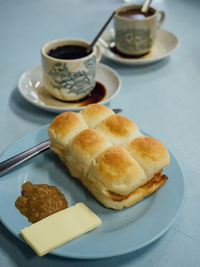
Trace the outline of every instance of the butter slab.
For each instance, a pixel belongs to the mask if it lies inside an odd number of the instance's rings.
[[[101,219],[83,203],[78,203],[71,207],[65,209],[45,218],[34,224],[21,230],[20,233],[33,250],[40,256],[44,255],[56,248],[96,228],[101,224]]]

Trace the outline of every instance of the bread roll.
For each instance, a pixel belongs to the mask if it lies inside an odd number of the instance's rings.
[[[71,142],[67,145],[67,152],[65,156],[66,165],[67,165],[71,175],[77,178],[81,178],[83,176],[87,176],[88,174],[89,168],[93,159],[99,155],[102,151],[106,149],[112,145],[103,135],[94,129],[88,128],[87,128],[74,137]]]
[[[80,113],[87,124],[89,128],[95,128],[97,124],[98,124],[103,120],[111,115],[115,114],[114,113],[111,109],[106,106],[99,104],[90,104],[83,108]]]
[[[50,148],[57,154],[61,157],[65,154],[65,150],[66,146],[72,139],[74,137],[81,131],[87,128],[87,125],[79,113],[69,112],[65,112],[61,114],[60,114],[54,118],[48,129],[48,131],[50,142]]]
[[[133,191],[133,190],[146,183],[147,179],[146,180],[146,175],[144,171],[141,166],[137,163],[123,147],[119,146],[112,146],[104,151],[92,162],[89,174],[89,179],[99,183],[107,190],[120,194],[125,195]]]
[[[96,129],[102,133],[112,144],[117,145],[123,145],[135,138],[142,135],[135,123],[126,117],[118,114],[115,114],[108,117],[99,123],[96,127]]]
[[[169,154],[165,146],[155,138],[143,136],[134,122],[124,116],[114,114],[112,110],[105,106],[97,104],[92,104],[84,108],[80,113],[66,112],[57,116],[50,125],[48,131],[51,143],[50,148],[59,156],[62,161],[68,168],[72,176],[76,177],[82,182],[98,201],[108,208],[119,209],[130,206],[141,200],[146,196],[150,195],[163,185],[167,179],[167,176],[161,173],[162,169],[168,165],[170,160]]]
[[[126,145],[126,148],[129,152],[143,168],[145,170],[147,177],[148,181],[157,173],[162,171],[163,168],[169,165],[169,163],[170,159],[169,154],[165,146],[158,140],[152,137],[147,136],[144,136],[136,138]]]

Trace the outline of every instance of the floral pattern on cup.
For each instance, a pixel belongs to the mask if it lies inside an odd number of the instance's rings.
[[[53,65],[51,70],[48,73],[52,80],[51,84],[54,89],[59,89],[57,90],[63,89],[67,90],[68,95],[69,94],[77,94],[75,95],[83,94],[90,91],[94,88],[95,84],[95,76],[96,60],[96,56],[94,56],[83,63],[85,68],[86,69],[77,71],[74,72],[69,70],[67,64],[63,62],[58,62]]]
[[[148,14],[141,17],[132,17],[121,15],[129,12],[129,15],[134,14],[139,14],[140,16],[142,5],[126,5],[116,9],[116,14],[114,18],[115,40],[115,44],[117,49],[122,53],[131,56],[141,56],[149,52],[153,46],[154,42],[155,42],[157,30],[159,29],[163,22],[165,18],[165,12],[161,10],[157,10],[151,7],[149,9]]]
[[[121,48],[127,52],[131,54],[135,52],[137,53],[138,52],[142,50],[148,50],[151,48],[152,44],[152,42],[151,33],[149,29],[117,29],[116,32],[116,41]]]

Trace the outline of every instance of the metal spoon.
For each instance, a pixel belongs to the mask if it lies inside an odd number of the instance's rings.
[[[146,13],[148,11],[150,4],[152,0],[146,0],[143,5],[141,11],[142,13]]]
[[[96,43],[99,38],[107,26],[110,22],[114,16],[115,15],[115,11],[114,11],[104,25],[99,32],[90,45],[87,49],[87,51],[86,49],[87,53],[90,53],[93,47]]]

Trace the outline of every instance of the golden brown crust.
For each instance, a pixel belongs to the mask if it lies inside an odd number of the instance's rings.
[[[61,114],[60,114],[54,118],[48,129],[48,132],[51,144],[50,148],[56,152],[59,156],[62,156],[65,152],[65,148],[69,141],[81,131],[87,128],[86,124],[80,115],[80,114],[73,112],[65,112]]]
[[[71,132],[77,125],[81,123],[85,125],[85,123],[82,119],[80,115],[80,114],[73,112],[65,112],[61,114],[60,114],[54,118],[54,119],[50,125],[48,131],[49,134],[56,134],[58,138],[62,138],[61,139]]]
[[[110,116],[105,119],[99,124],[97,125],[96,129],[106,136],[110,141],[112,143],[115,145],[125,144],[126,143],[134,138],[142,135],[135,123],[126,117],[118,114],[115,114]]]
[[[82,131],[76,136],[74,138],[71,145],[74,150],[76,150],[76,153],[79,154],[88,154],[89,156],[93,156],[97,154],[97,152],[103,148],[107,147],[108,143],[109,144],[111,145],[103,135],[94,129],[88,128]]]
[[[159,174],[154,175],[154,176],[148,183],[143,186],[142,185],[142,189],[144,190],[144,195],[145,197],[153,193],[158,189],[167,181],[168,177],[165,175],[161,173]]]
[[[107,193],[108,197],[115,201],[119,201],[120,202],[129,198],[133,196],[133,195],[137,195],[140,194],[141,196],[141,190],[142,192],[143,197],[145,197],[153,193],[154,192],[164,184],[168,178],[167,176],[161,173],[157,173],[159,174],[155,174],[153,178],[148,182],[144,185],[138,188],[130,193],[126,195],[122,195],[114,193],[115,192],[107,191]]]
[[[80,113],[87,124],[89,128],[95,128],[97,124],[98,124],[103,120],[114,113],[111,109],[106,106],[99,104],[90,104],[83,108]]]
[[[122,194],[127,194],[142,184],[146,183],[146,176],[144,171],[141,167],[130,155],[123,147],[119,146],[112,146],[101,153],[92,164],[90,170],[89,175],[91,179],[99,181],[103,186],[109,190]]]
[[[152,137],[146,136],[143,136],[136,138],[126,145],[125,147],[136,161],[143,167],[147,175],[148,180],[150,180],[155,173],[157,173],[163,168],[169,165],[169,163],[170,159],[169,154],[165,146],[158,140]]]
[[[51,149],[57,153],[62,161],[68,168],[72,176],[78,178],[99,201],[107,207],[115,209],[120,209],[124,207],[128,207],[141,200],[146,196],[154,192],[166,181],[167,177],[160,174],[154,175],[160,172],[163,168],[169,164],[169,154],[165,146],[155,138],[144,136],[133,122],[124,116],[113,114],[112,110],[105,106],[97,104],[92,104],[84,108],[79,114],[71,112],[67,112],[59,115],[55,118],[49,128],[49,133],[51,144]]]
[[[110,192],[105,189],[101,188],[101,184],[99,187],[99,184],[92,180],[85,178],[80,179],[80,180],[83,184],[97,200],[105,206],[105,207],[117,210],[121,210],[122,208],[129,207],[144,199],[146,197],[150,195],[159,189],[166,181],[168,179],[166,175],[159,173],[154,176],[149,182],[142,186],[136,189],[127,195],[121,195],[111,192]]]
[[[83,175],[87,175],[88,173],[89,167],[93,159],[97,156],[104,150],[108,148],[111,144],[103,135],[94,129],[88,128],[87,128],[74,137],[67,147],[67,152],[65,156],[66,164],[72,176],[79,178]],[[78,168],[77,166],[78,163]]]

